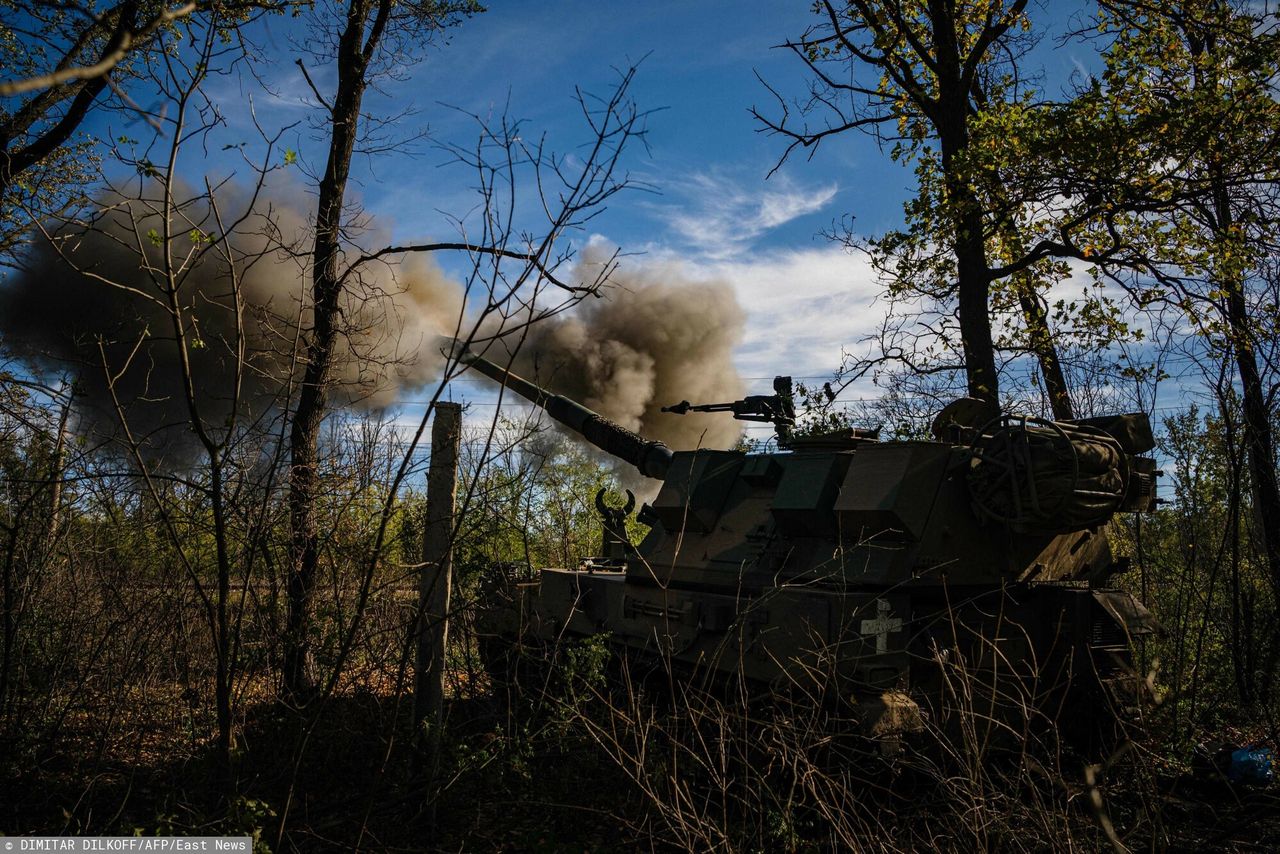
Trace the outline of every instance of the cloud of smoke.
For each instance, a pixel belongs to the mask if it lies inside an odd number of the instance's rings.
[[[569,313],[534,323],[513,364],[513,370],[531,380],[579,402],[627,428],[678,450],[731,447],[741,434],[741,425],[725,413],[693,413],[683,416],[660,412],[661,407],[687,399],[695,403],[728,401],[742,397],[743,385],[731,357],[742,336],[746,318],[728,282],[693,279],[675,261],[622,267],[610,274],[611,287],[601,299],[588,299]],[[583,256],[579,278],[588,281],[605,258],[591,246]]]
[[[211,242],[220,224],[248,208],[249,200],[236,188],[218,192],[217,215],[209,200],[194,194],[169,218],[174,239],[164,242],[165,225],[158,188],[150,187],[142,199],[101,198],[102,214],[90,225],[69,226],[33,246],[21,271],[0,285],[0,337],[7,348],[39,369],[75,375],[77,431],[98,438],[120,437],[119,407],[133,439],[143,444],[149,457],[182,461],[195,446],[185,386],[190,382],[202,427],[216,437],[226,430],[234,409],[241,425],[278,412],[291,384],[300,377],[304,352],[298,332],[310,328],[306,199],[296,188],[278,188],[221,241]],[[375,408],[392,403],[401,387],[424,385],[440,370],[438,335],[454,328],[462,307],[462,290],[427,259],[413,258],[397,268],[373,264],[351,282],[344,300],[334,378],[337,401]],[[185,347],[180,351],[175,318],[180,322]]]
[[[250,207],[242,190],[219,191],[217,211],[196,192],[170,219],[173,238],[166,243],[159,190],[153,186],[142,199],[101,198],[103,212],[91,226],[68,227],[33,246],[21,272],[0,283],[0,343],[41,371],[72,373],[76,382],[76,429],[95,439],[121,438],[120,414],[149,459],[185,466],[197,447],[185,388],[190,382],[201,428],[217,439],[233,424],[241,426],[278,415],[302,375],[303,339],[310,328],[308,199],[298,188],[275,188],[224,240],[208,242],[233,213]],[[659,408],[679,401],[710,402],[740,398],[744,389],[731,360],[746,320],[727,282],[693,279],[675,262],[628,266],[612,272],[606,295],[530,326],[514,370],[578,401],[630,429],[677,449],[732,446],[741,427],[726,414],[667,415]],[[392,405],[402,393],[437,380],[442,364],[440,339],[467,325],[462,288],[426,257],[412,256],[397,265],[373,263],[346,283],[331,393],[335,404],[374,409]],[[590,282],[607,259],[589,246],[576,273]],[[180,351],[174,318],[179,320],[185,345]]]

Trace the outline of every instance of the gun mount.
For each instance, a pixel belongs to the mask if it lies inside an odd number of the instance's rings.
[[[903,710],[945,695],[953,666],[1004,693],[1010,681],[1022,686],[1021,705],[1050,703],[1056,711],[1130,708],[1142,691],[1134,675],[1129,641],[1154,630],[1154,621],[1135,598],[1107,583],[1128,568],[1128,558],[1113,554],[1109,532],[1115,513],[1154,510],[1156,472],[1150,425],[1144,413],[1060,422],[1006,415],[980,425],[966,404],[949,407],[930,440],[879,441],[867,430],[826,437],[794,437],[787,449],[765,453],[725,450],[673,451],[624,430],[579,405],[516,378],[485,360],[470,355],[464,360],[531,400],[598,447],[664,480],[658,493],[635,517],[651,529],[641,542],[618,550],[626,559],[540,570],[536,582],[510,586],[506,603],[485,610],[486,649],[607,633],[612,646],[634,659],[666,660],[673,666],[770,687],[820,679],[824,695],[852,699],[868,731],[879,737],[915,718]],[[783,388],[776,394],[720,404],[676,404],[669,412],[724,411],[744,420],[771,421],[782,434],[795,418]]]
[[[661,412],[683,415],[691,411],[700,412],[730,412],[736,420],[770,423],[774,425],[779,445],[785,447],[789,441],[795,422],[792,382],[790,376],[779,376],[774,379],[774,395],[751,395],[734,402],[692,405],[688,400],[669,406],[662,407]]]

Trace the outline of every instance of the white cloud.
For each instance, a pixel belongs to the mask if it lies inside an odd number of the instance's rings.
[[[724,176],[707,173],[697,173],[680,182],[674,193],[681,203],[655,206],[654,210],[677,241],[705,258],[724,259],[740,254],[766,233],[797,218],[819,211],[833,199],[839,189],[834,183],[813,187],[801,187],[782,177],[775,177],[769,185],[758,188],[748,188]]]
[[[881,313],[873,304],[881,289],[865,255],[850,253],[835,245],[819,248],[778,251],[719,262],[711,267],[715,273],[731,282],[747,314],[747,330],[737,358],[746,376],[769,376],[780,373],[808,376],[828,374],[839,366],[844,349],[857,350],[861,340],[877,328]]]
[[[844,349],[860,353],[860,341],[878,328],[883,312],[874,302],[881,289],[866,255],[832,244],[802,249],[783,249],[733,253],[732,257],[691,257],[670,247],[652,247],[643,255],[626,263],[679,262],[692,277],[724,280],[731,285],[748,319],[742,342],[735,354],[735,361],[744,377],[765,378],[787,373],[797,376],[827,376],[839,366]]]

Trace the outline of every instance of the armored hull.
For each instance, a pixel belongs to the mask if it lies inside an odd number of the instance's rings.
[[[636,515],[650,530],[637,545],[624,544],[577,567],[545,568],[486,611],[486,629],[499,646],[524,640],[548,644],[603,634],[634,659],[672,663],[686,673],[726,678],[773,689],[789,684],[863,704],[889,691],[916,698],[938,690],[958,670],[986,684],[1004,678],[1052,704],[1071,695],[1119,699],[1130,669],[1129,641],[1152,630],[1151,617],[1130,595],[1107,585],[1128,563],[1113,556],[1107,530],[1115,513],[1148,511],[1154,503],[1154,464],[1140,455],[1153,445],[1144,415],[1129,416],[1060,423],[1005,417],[978,426],[939,419],[936,441],[878,441],[862,432],[787,440],[788,450],[758,454],[724,450],[672,451],[636,437],[635,457],[663,479],[658,495]],[[519,391],[523,381],[472,355],[471,364]]]

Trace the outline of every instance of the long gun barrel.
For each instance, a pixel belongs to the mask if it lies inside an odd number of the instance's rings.
[[[514,374],[500,366],[468,350],[463,350],[459,356],[461,361],[545,410],[554,419],[585,438],[589,442],[605,452],[635,466],[643,476],[660,479],[665,478],[674,453],[661,442],[647,440],[568,398],[550,392]]]

